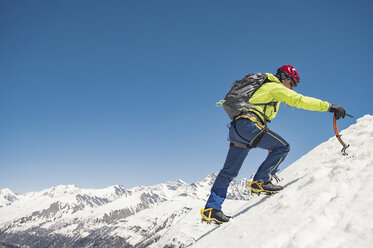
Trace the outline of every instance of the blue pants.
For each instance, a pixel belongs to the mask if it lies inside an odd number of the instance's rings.
[[[243,148],[232,146],[230,146],[223,169],[219,173],[211,190],[210,196],[206,204],[205,208],[213,208],[221,211],[221,206],[226,197],[227,189],[230,183],[237,175],[248,153],[251,148]],[[270,150],[270,152],[265,160],[258,169],[254,177],[254,180],[266,182],[270,181],[272,176],[276,173],[279,165],[285,158],[290,149],[289,144],[278,135],[275,133],[269,130],[259,143],[257,147],[264,149]],[[232,125],[229,130],[229,139],[232,141],[236,141],[247,144],[264,128],[261,124],[254,122],[249,119],[242,118],[236,121],[236,130]]]

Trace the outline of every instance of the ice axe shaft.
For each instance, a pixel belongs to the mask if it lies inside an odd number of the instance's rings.
[[[341,134],[340,136],[337,126],[337,122],[335,114],[333,117],[333,125],[336,137],[340,143],[343,147],[341,151],[342,153],[342,155],[348,155],[346,151],[346,149],[351,145],[346,145],[342,139],[341,138]],[[354,117],[348,114],[345,114],[348,116],[353,118]]]

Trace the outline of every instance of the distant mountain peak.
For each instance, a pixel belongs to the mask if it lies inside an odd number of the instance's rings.
[[[11,190],[7,188],[2,188],[4,189],[0,189],[0,208],[6,206],[10,205],[14,202],[17,201],[19,196],[15,193],[11,191]]]
[[[1,189],[0,190],[0,196],[5,195],[11,195],[16,193],[12,192],[9,188],[3,188]]]

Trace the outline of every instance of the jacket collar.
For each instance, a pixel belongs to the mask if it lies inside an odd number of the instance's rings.
[[[270,73],[266,73],[267,77],[267,79],[271,82],[281,83],[281,82],[277,77]]]

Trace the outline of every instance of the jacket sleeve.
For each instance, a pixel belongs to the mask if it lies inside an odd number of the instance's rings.
[[[285,103],[290,106],[299,108],[312,111],[317,111],[321,112],[328,111],[329,107],[330,104],[328,102],[317,99],[312,97],[304,96],[294,91],[287,88],[281,84],[277,83],[271,83],[271,87],[270,94],[277,100]]]

